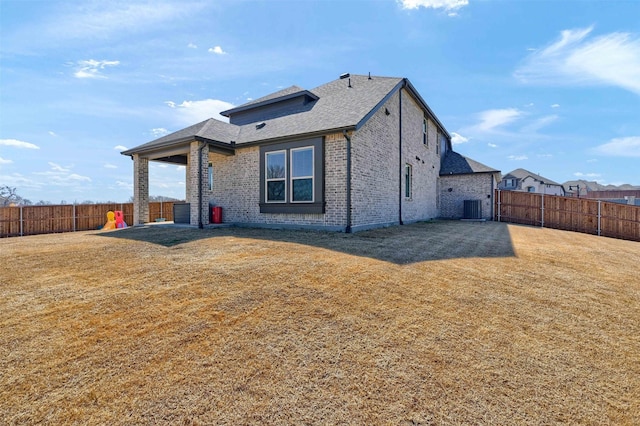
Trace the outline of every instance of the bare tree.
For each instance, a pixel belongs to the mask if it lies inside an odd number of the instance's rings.
[[[0,186],[0,206],[6,207],[12,204],[20,204],[22,198],[17,194],[16,189],[11,187],[7,185],[2,185],[4,186]]]

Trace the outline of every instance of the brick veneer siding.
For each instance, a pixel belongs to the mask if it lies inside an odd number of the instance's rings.
[[[455,219],[459,219],[463,217],[464,209],[464,200],[482,200],[482,217],[486,219],[492,220],[493,196],[493,191],[497,186],[497,182],[492,173],[478,173],[472,174],[441,176],[439,180],[440,192],[440,215],[442,218]]]
[[[208,174],[207,174],[209,150],[207,144],[202,147],[200,142],[194,141],[190,145],[187,168],[186,200],[190,205],[190,225],[204,225],[208,224],[208,201],[205,195],[205,191],[208,187]],[[200,207],[198,207],[199,195],[199,190],[202,190],[202,195]],[[201,155],[201,161],[197,158]],[[201,182],[197,181],[200,176]]]
[[[137,153],[133,155],[134,169],[133,185],[134,187],[134,200],[133,211],[134,209],[133,225],[143,224],[149,221],[149,159],[140,157]]]
[[[398,205],[400,198],[402,203],[402,221],[406,223],[438,217],[437,194],[437,179],[439,171],[440,159],[436,152],[437,129],[432,121],[429,127],[429,146],[423,143],[423,122],[424,112],[407,92],[402,89],[402,155],[399,150],[400,93],[395,93],[352,137],[352,222],[354,230],[399,223],[400,218]],[[411,164],[413,174],[412,195],[410,199],[405,198],[404,164]]]
[[[207,169],[204,173],[207,184],[203,194],[208,221],[208,204],[219,206],[223,209],[223,222],[251,226],[284,226],[321,228],[331,230],[344,230],[346,223],[346,141],[340,133],[325,136],[324,144],[325,178],[324,198],[326,205],[324,214],[304,214],[260,213],[260,168],[259,147],[237,148],[234,156],[227,156],[216,153],[209,153],[208,160],[213,165],[213,190],[209,192]]]
[[[412,192],[412,199],[405,198],[404,181],[403,182],[403,203],[402,210],[403,222],[407,223],[435,218],[439,215],[437,203],[438,185],[438,179],[440,168],[440,157],[437,153],[437,128],[432,121],[428,120],[428,144],[423,144],[423,124],[424,112],[411,96],[404,92],[402,96],[403,150],[402,165],[411,164],[413,173]]]

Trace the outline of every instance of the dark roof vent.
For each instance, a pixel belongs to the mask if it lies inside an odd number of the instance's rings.
[[[266,123],[264,122],[262,122],[255,125],[256,130],[262,129],[262,128],[266,126]]]
[[[350,73],[344,73],[340,75],[340,79],[344,79],[350,77]]]

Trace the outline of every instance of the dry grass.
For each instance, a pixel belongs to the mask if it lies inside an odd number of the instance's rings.
[[[308,232],[230,229],[134,228],[109,232],[83,232],[0,240],[0,424],[463,424],[640,424],[640,244],[574,233],[494,223],[433,222],[349,235]]]

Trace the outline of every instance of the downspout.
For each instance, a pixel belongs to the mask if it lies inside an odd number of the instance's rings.
[[[399,204],[398,207],[398,211],[399,225],[403,225],[402,214],[402,201],[403,197],[402,190],[403,179],[402,154],[402,91],[406,85],[406,79],[405,79],[399,91],[399,183],[398,190],[399,188],[398,200]]]
[[[496,179],[495,178],[494,174],[490,174],[491,178],[491,207],[490,212],[491,216],[491,220],[495,220],[494,217],[494,211],[495,199],[494,201],[495,195],[495,189],[494,184]]]
[[[198,227],[203,230],[202,209],[202,152],[204,148],[207,144],[203,141],[198,150],[198,156],[199,160],[198,165]]]
[[[346,130],[343,130],[343,135],[346,140],[346,156],[347,154],[346,163],[346,204],[347,208],[346,215],[346,222],[345,233],[352,233],[351,221],[352,223],[351,212],[351,164],[352,160],[351,153],[351,138]]]

